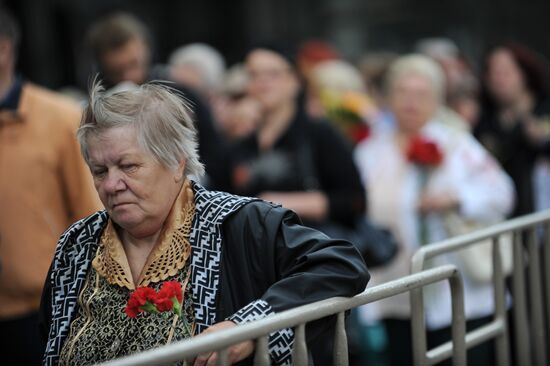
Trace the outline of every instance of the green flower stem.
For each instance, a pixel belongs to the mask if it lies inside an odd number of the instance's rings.
[[[159,312],[156,307],[152,302],[148,301],[142,306],[141,305],[141,309],[147,312],[152,313],[159,313]]]
[[[179,302],[176,297],[172,297],[173,309],[174,313],[178,315],[179,316],[181,316],[181,304]]]
[[[426,218],[427,215],[424,213],[418,213],[419,225],[419,245],[422,246],[428,244],[428,234]],[[418,166],[420,174],[420,194],[423,195],[426,188],[427,183],[429,176],[429,168],[419,165]]]

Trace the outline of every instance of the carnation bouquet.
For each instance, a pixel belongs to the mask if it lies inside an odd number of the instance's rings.
[[[174,316],[167,343],[170,343],[173,336],[174,328],[179,318],[182,318],[188,334],[192,335],[193,332],[186,320],[185,313],[182,317],[183,295],[182,285],[176,281],[168,281],[163,284],[158,292],[154,289],[150,287],[139,287],[131,294],[124,311],[129,318],[135,318],[144,313],[157,314],[167,317],[173,313]]]

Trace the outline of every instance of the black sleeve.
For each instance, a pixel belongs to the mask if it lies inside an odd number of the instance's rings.
[[[332,239],[313,229],[301,225],[297,216],[291,211],[279,207],[268,210],[263,221],[265,240],[257,243],[257,249],[261,250],[265,243],[273,243],[274,253],[273,257],[277,280],[265,293],[262,298],[269,303],[276,312],[335,296],[352,296],[364,290],[366,286],[369,276],[365,263],[354,245],[346,241]]]
[[[366,207],[366,193],[361,181],[359,173],[353,159],[352,147],[336,129],[326,121],[318,121],[310,124],[311,135],[320,185],[322,190],[328,195],[330,220],[350,226],[358,216],[364,215]]]
[[[255,320],[270,314],[336,296],[352,296],[364,290],[370,277],[363,259],[355,247],[347,241],[331,239],[318,231],[301,225],[299,218],[292,211],[260,202],[247,205],[224,223],[226,242],[224,253],[224,261],[222,288],[226,299],[231,298],[232,304],[224,310],[235,312],[228,318],[239,323]],[[311,322],[307,328],[307,338],[310,343],[334,323],[325,321]],[[270,345],[276,344],[276,336],[270,336]]]

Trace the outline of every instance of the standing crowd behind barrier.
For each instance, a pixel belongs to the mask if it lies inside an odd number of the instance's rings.
[[[408,258],[421,245],[472,230],[512,216],[550,207],[550,125],[546,66],[535,53],[515,44],[506,44],[490,49],[479,80],[457,46],[447,39],[427,39],[416,44],[416,50],[430,57],[443,69],[418,56],[393,61],[399,55],[379,51],[380,59],[365,58],[360,67],[367,80],[361,80],[360,75],[328,41],[305,42],[296,59],[289,48],[267,43],[243,56],[237,83],[222,82],[225,71],[223,56],[207,44],[189,44],[174,52],[166,67],[155,63],[154,40],[145,23],[128,13],[109,14],[91,26],[86,39],[92,51],[94,70],[101,73],[113,93],[156,79],[168,79],[194,105],[200,152],[208,172],[201,182],[210,188],[251,195],[280,203],[297,212],[305,223],[323,230],[330,235],[346,237],[359,247],[368,263],[375,266],[373,284],[409,274]],[[363,341],[355,343],[358,355],[366,349],[379,350],[366,356],[372,364],[405,364],[410,361],[409,309],[399,297],[352,312],[348,321]],[[486,321],[493,308],[487,278],[475,270],[490,252],[471,250],[437,259],[431,264],[454,263],[465,272],[466,314],[471,323]],[[435,286],[427,290],[427,317],[432,343],[448,337],[450,299]],[[1,106],[12,101],[9,87],[0,94]],[[341,99],[342,86],[353,96]],[[406,360],[390,361],[395,355],[403,355]],[[505,264],[511,259],[508,250],[504,250]],[[0,231],[6,226],[7,219],[1,219]],[[469,135],[470,128],[481,145]],[[63,194],[70,195],[68,185]]]

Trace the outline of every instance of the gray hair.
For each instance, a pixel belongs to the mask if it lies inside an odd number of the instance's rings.
[[[213,47],[204,43],[193,43],[177,48],[170,56],[168,62],[170,66],[185,66],[189,65],[198,69],[201,77],[209,88],[217,89],[221,86],[223,79],[226,67],[225,61],[221,53]]]
[[[185,171],[186,176],[192,175],[198,178],[204,174],[204,168],[199,160],[196,132],[191,115],[191,109],[187,103],[177,91],[167,86],[150,82],[134,88],[113,93],[107,93],[99,80],[93,82],[90,92],[89,103],[85,108],[77,135],[83,157],[89,163],[89,150],[88,139],[90,135],[97,136],[101,133],[112,128],[129,126],[136,129],[138,136],[138,143],[142,149],[152,155],[159,163],[170,169],[176,169],[182,160],[186,160]]]
[[[402,76],[411,74],[423,77],[429,81],[432,86],[437,99],[441,102],[445,96],[445,76],[439,64],[430,58],[426,56],[418,54],[412,54],[400,57],[392,63],[388,71],[387,80],[387,87],[389,91],[397,80],[401,78]]]

